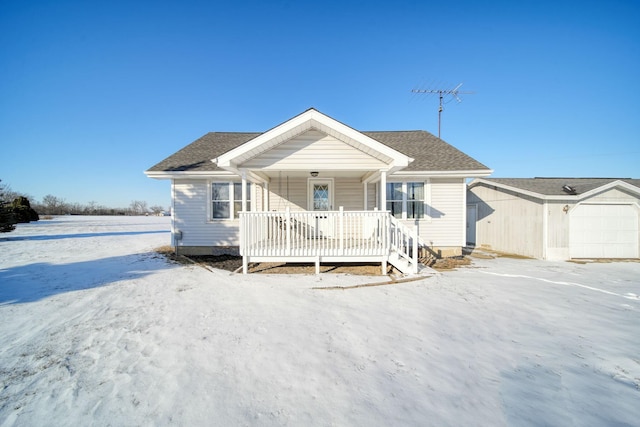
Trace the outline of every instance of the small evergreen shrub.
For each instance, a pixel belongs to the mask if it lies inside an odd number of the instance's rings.
[[[16,219],[18,223],[28,223],[32,221],[38,221],[39,217],[38,213],[32,208],[29,201],[26,197],[20,196],[14,200],[11,206]]]

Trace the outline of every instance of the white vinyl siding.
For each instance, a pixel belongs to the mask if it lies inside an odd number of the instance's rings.
[[[188,246],[237,246],[239,242],[239,219],[219,220],[211,221],[211,181],[190,179],[187,180],[174,180],[173,190],[175,195],[174,208],[175,228],[184,234],[179,245]],[[444,247],[459,247],[464,245],[462,234],[464,224],[463,189],[463,179],[432,179],[425,187],[425,218],[402,220],[409,226],[418,228],[421,244]],[[269,182],[268,210],[284,211],[287,207],[294,211],[307,211],[308,195],[308,178],[282,176]],[[359,178],[334,178],[334,211],[341,206],[346,210],[361,210],[364,202],[364,187]],[[367,185],[368,193],[368,205],[372,210],[376,202],[376,184]],[[252,185],[251,196],[255,203],[260,203],[263,197],[256,198],[257,189],[263,190],[258,185]]]
[[[417,224],[419,229],[420,242],[428,246],[445,247],[461,247],[465,245],[465,237],[464,233],[466,209],[465,202],[465,187],[463,178],[437,179],[431,178],[425,189],[426,207],[425,218],[421,220],[407,220],[408,224]]]
[[[472,189],[472,195],[469,196],[468,203],[477,203],[478,208],[477,215],[478,221],[476,225],[476,244],[480,246],[484,245],[494,250],[538,258],[543,258],[543,205],[541,200],[505,191],[498,191],[482,186],[477,186]]]
[[[283,175],[279,178],[272,179],[269,185],[269,205],[268,210],[283,211],[288,207],[291,211],[299,211],[308,210],[308,178],[296,177],[288,177]],[[362,210],[364,201],[363,186],[359,178],[335,178],[333,188],[334,196],[334,204],[331,210],[338,210],[341,205],[346,210]],[[371,195],[375,201],[375,193]]]
[[[223,221],[209,221],[210,210],[209,205],[211,201],[209,196],[210,184],[207,180],[190,180],[174,180],[173,186],[174,198],[174,228],[182,232],[181,246],[237,246],[239,242],[239,223],[238,219]]]
[[[283,175],[278,178],[272,179],[269,185],[269,205],[267,210],[274,211],[283,211],[288,208],[293,211],[300,211],[307,210],[307,178],[302,178],[288,177]]]
[[[355,211],[363,209],[364,199],[364,188],[360,178],[336,178],[334,182],[334,201],[335,203],[334,210],[338,210],[341,207],[348,211]],[[375,194],[373,194],[374,200],[375,202]]]
[[[576,257],[599,258],[597,257],[637,256],[639,250],[638,221],[638,197],[620,188],[612,188],[576,203],[576,199],[543,200],[482,183],[470,189],[468,203],[478,204],[478,221],[476,225],[476,246],[485,246],[498,251],[551,260],[561,260]]]
[[[384,163],[370,155],[334,137],[313,129],[305,132],[245,162],[241,166],[245,168],[267,170],[310,170],[317,169],[319,164],[324,165],[331,165],[332,170],[375,170],[384,167]]]
[[[378,206],[377,193],[377,185],[375,184],[369,184],[365,187],[367,187],[367,203],[366,210],[373,210]]]

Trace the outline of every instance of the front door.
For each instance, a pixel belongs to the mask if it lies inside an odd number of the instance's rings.
[[[319,238],[327,238],[333,236],[333,223],[330,216],[322,213],[333,210],[333,180],[329,179],[309,179],[309,210],[317,213],[314,217],[314,224],[312,224],[314,237]]]

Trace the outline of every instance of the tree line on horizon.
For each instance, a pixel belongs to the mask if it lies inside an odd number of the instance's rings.
[[[8,232],[14,230],[17,223],[26,223],[39,220],[41,215],[46,216],[65,215],[160,215],[169,210],[159,205],[148,206],[147,201],[133,200],[127,208],[114,208],[105,206],[93,201],[83,204],[75,202],[68,202],[64,199],[50,194],[43,197],[42,202],[34,201],[32,197],[22,193],[14,191],[0,180],[0,232]]]

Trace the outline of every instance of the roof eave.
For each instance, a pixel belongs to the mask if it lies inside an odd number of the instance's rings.
[[[640,188],[620,180],[616,180],[583,193],[574,195],[547,195],[492,181],[491,181],[478,178],[469,183],[468,188],[470,189],[480,184],[484,184],[489,186],[493,186],[510,191],[529,196],[543,200],[556,201],[579,201],[593,196],[594,195],[615,187],[622,187],[636,194],[640,195]]]
[[[462,177],[466,178],[479,177],[485,177],[491,175],[493,172],[493,170],[487,169],[482,169],[480,170],[466,170],[444,171],[410,171],[402,170],[394,173],[394,176],[403,176],[418,175],[422,175],[430,177]]]
[[[144,171],[145,175],[150,178],[162,180],[163,179],[178,179],[201,178],[211,178],[232,177],[236,175],[231,172],[227,171]]]

